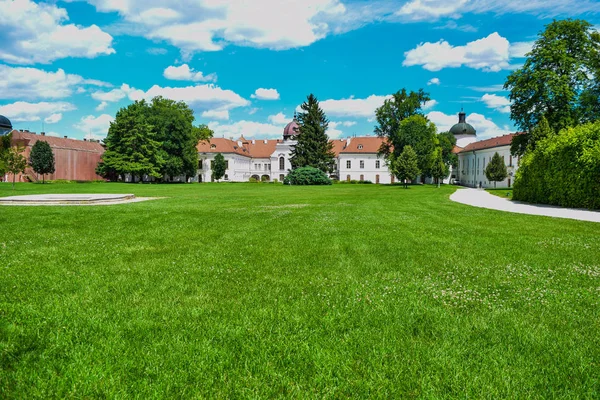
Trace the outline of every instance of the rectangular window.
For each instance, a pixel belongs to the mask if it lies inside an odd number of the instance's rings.
[[[377,170],[378,169],[380,168],[380,160],[376,160],[375,166]]]
[[[229,160],[225,160],[225,169],[229,169]]]
[[[211,160],[210,163],[211,170],[214,169],[214,160]]]
[[[363,169],[364,169],[364,162],[362,159],[360,162],[360,168]]]
[[[198,165],[198,169],[201,170],[203,169],[203,160],[199,160]]]
[[[512,167],[513,165],[513,158],[511,154],[509,157],[509,166]]]
[[[347,160],[346,164],[346,168],[350,169],[351,167],[351,160]]]

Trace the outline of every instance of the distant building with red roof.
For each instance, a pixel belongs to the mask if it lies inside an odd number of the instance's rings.
[[[97,175],[95,171],[98,164],[104,151],[104,147],[99,142],[95,141],[70,139],[66,136],[62,137],[48,136],[43,133],[38,134],[24,130],[12,130],[11,143],[14,146],[24,147],[24,151],[23,155],[29,160],[29,156],[33,145],[40,140],[47,142],[50,146],[53,152],[55,160],[55,173],[45,175],[45,180],[53,180],[62,179],[66,180],[87,181],[102,179],[102,177]],[[16,181],[35,181],[43,179],[28,166],[24,173],[16,175]],[[3,179],[12,181],[12,175],[8,174]]]

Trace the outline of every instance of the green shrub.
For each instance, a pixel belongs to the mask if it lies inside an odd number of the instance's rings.
[[[252,177],[250,177],[249,180],[250,183],[257,183],[259,182],[256,178]]]
[[[327,176],[324,172],[316,168],[310,167],[303,167],[294,170],[289,173],[284,179],[284,184],[299,185],[331,185],[332,181]]]
[[[513,199],[534,203],[539,203],[578,208],[600,209],[600,122],[596,122],[562,130],[559,134],[550,136],[538,142],[535,149],[527,152],[522,159],[516,175],[513,194]]]
[[[269,177],[264,175],[262,175],[260,180],[262,181],[260,182],[269,182]]]

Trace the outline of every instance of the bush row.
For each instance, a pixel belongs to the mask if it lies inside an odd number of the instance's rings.
[[[284,184],[297,185],[331,185],[332,183],[331,179],[322,171],[316,168],[312,167],[302,167],[291,171],[284,179]]]
[[[538,143],[535,150],[527,152],[521,160],[521,164],[516,175],[513,194],[513,199],[534,203],[550,204],[565,207],[600,209],[600,122],[596,122],[562,130],[559,134],[550,136]]]

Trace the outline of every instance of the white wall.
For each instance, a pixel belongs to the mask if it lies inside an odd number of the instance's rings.
[[[374,183],[377,183],[377,175],[379,175],[379,183],[383,184],[387,184],[391,183],[391,175],[383,157],[379,157],[375,154],[364,154],[340,153],[339,157],[336,161],[339,167],[339,178],[342,182],[348,180],[348,176],[350,176],[350,180],[360,180],[362,174],[363,180],[368,180]],[[350,161],[350,167],[349,169],[346,162]],[[379,168],[377,168],[376,162],[379,161]],[[363,163],[363,168],[361,168],[361,160]]]
[[[457,174],[458,180],[462,185],[474,187],[494,188],[494,182],[488,181],[485,175],[485,168],[489,163],[491,159],[496,152],[502,157],[504,157],[505,165],[507,166],[508,176],[504,181],[495,183],[497,188],[506,188],[511,187],[514,183],[514,176],[518,168],[519,159],[516,157],[511,157],[510,150],[510,146],[501,146],[467,153],[458,153],[459,165],[457,169]]]

